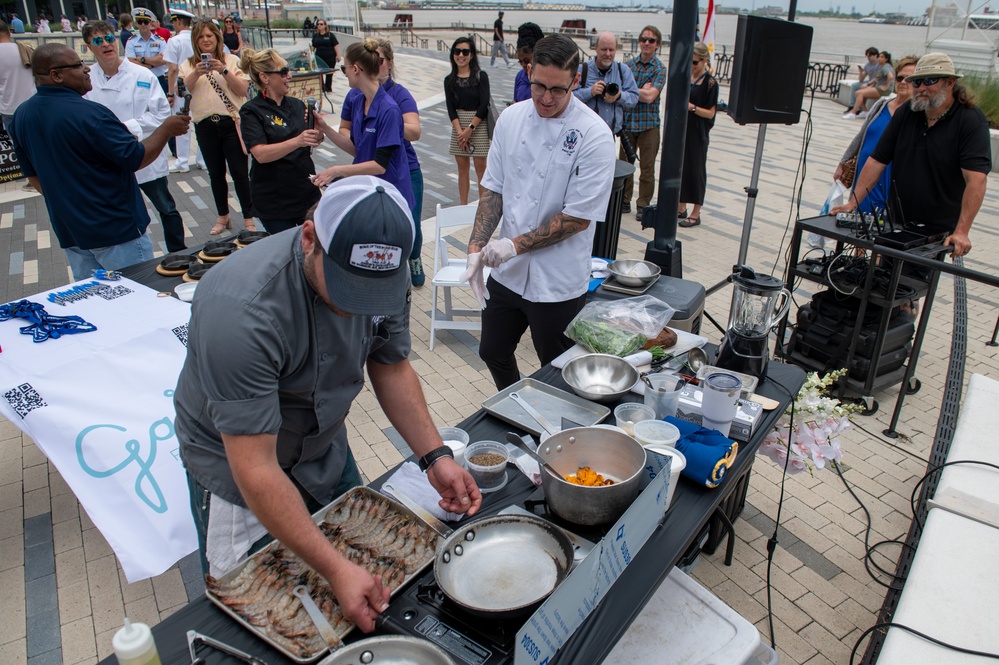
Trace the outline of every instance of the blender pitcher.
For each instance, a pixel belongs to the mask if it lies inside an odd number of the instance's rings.
[[[769,357],[768,345],[770,332],[787,313],[790,303],[790,294],[781,280],[765,274],[759,274],[747,266],[737,266],[732,278],[734,285],[728,330],[719,349],[716,365],[723,368],[756,376],[762,382],[765,378]]]

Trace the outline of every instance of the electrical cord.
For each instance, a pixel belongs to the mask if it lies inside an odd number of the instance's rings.
[[[893,622],[882,622],[874,625],[863,632],[860,636],[852,649],[849,664],[853,665],[858,649],[862,641],[869,635],[877,630],[891,627],[906,631],[930,642],[951,650],[971,655],[994,659],[999,659],[999,654],[978,651],[953,645],[925,634],[906,625]]]
[[[773,560],[778,542],[778,535],[785,491],[785,482],[788,475],[787,471],[791,453],[791,447],[794,431],[794,405],[795,397],[788,388],[774,379],[769,379],[772,383],[781,389],[789,398],[791,402],[791,411],[789,425],[787,450],[782,474],[773,535],[767,540],[767,556],[766,579],[768,623],[769,627],[771,648],[776,650],[775,633],[773,621],[772,591],[771,578]]]
[[[794,180],[792,186],[792,198],[787,221],[780,245],[775,256],[775,260],[770,273],[772,277],[783,255],[785,269],[790,261],[791,243],[785,251],[784,245],[788,238],[792,219],[800,219],[800,212],[804,181],[807,173],[807,155],[812,135],[812,110],[814,103],[815,90],[812,88],[808,109],[801,109],[806,116],[802,138],[802,145]]]
[[[960,465],[976,465],[999,470],[999,465],[989,462],[977,460],[954,460],[934,467],[924,474],[916,484],[910,497],[910,504],[913,514],[913,518],[921,532],[924,525],[919,518],[916,498],[920,488],[929,478],[935,474],[942,472],[943,469],[949,466]]]

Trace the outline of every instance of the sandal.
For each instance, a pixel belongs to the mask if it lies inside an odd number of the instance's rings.
[[[224,230],[231,229],[231,219],[227,216],[225,217],[218,217],[216,224],[212,228],[209,233],[211,235],[220,235]]]
[[[678,226],[685,228],[691,228],[700,225],[700,217],[691,217],[690,218],[682,220],[678,222]]]
[[[255,224],[255,220],[252,218],[244,218],[244,227],[246,231],[254,232],[257,231]]]
[[[686,210],[681,211],[683,212],[678,213],[677,217],[679,218],[677,219],[683,219],[687,218],[687,214],[688,214]]]

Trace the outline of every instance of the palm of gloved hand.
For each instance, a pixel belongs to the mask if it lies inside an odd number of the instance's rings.
[[[482,250],[482,259],[486,266],[496,268],[517,255],[516,247],[511,239],[507,238],[498,239],[490,241]]]

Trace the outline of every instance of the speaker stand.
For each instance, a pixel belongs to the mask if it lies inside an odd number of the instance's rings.
[[[761,165],[767,125],[762,122],[759,126],[757,143],[750,183],[744,190],[747,195],[747,200],[738,258],[736,265],[744,265],[747,257],[751,227],[755,209],[755,204],[758,193],[758,183]],[[724,279],[707,290],[706,295],[710,296],[731,282],[731,274]]]

